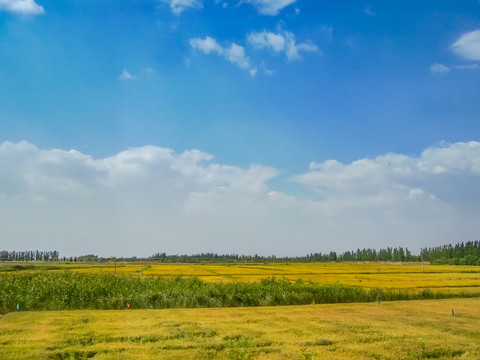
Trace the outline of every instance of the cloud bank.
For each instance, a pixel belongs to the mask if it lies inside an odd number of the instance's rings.
[[[361,247],[408,246],[414,250],[422,246],[477,239],[480,232],[480,143],[472,141],[428,148],[417,157],[398,154],[387,154],[343,164],[335,160],[312,162],[306,172],[292,176],[289,180],[306,189],[301,196],[272,187],[269,182],[275,178],[278,188],[280,171],[271,167],[254,164],[244,167],[215,163],[212,155],[195,149],[177,153],[170,149],[153,146],[131,148],[109,157],[95,158],[75,150],[41,149],[27,142],[0,144],[0,234],[3,249],[22,249],[55,248],[65,255],[96,253],[104,256],[127,255],[148,256],[155,252],[192,253],[205,251],[289,255],[300,255],[316,251],[345,250]]]

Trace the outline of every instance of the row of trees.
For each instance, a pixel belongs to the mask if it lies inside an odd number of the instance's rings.
[[[4,250],[0,252],[0,261],[59,261],[59,252],[55,250],[53,251],[8,251]]]
[[[452,245],[447,245],[422,249],[421,254],[424,260],[439,264],[449,264],[472,265],[480,265],[480,241],[469,241],[465,243],[463,242]]]
[[[308,255],[299,257],[280,257],[275,259],[282,262],[357,262],[370,261],[375,262],[379,261],[392,262],[412,262],[427,261],[432,263],[445,264],[480,265],[480,241],[471,241],[464,243],[460,243],[428,248],[422,248],[420,254],[414,255],[408,248],[398,247],[390,247],[378,250],[372,249],[360,249],[338,253],[332,251],[328,253],[312,253]],[[205,253],[190,255],[168,255],[164,253],[157,253],[147,258],[130,257],[126,258],[115,258],[119,261],[152,261],[168,263],[257,263],[274,261],[273,256],[227,254],[221,255],[214,253]],[[60,259],[58,251],[0,251],[0,261],[28,261],[103,262],[112,260],[112,258],[103,258],[96,255],[87,255]]]
[[[367,249],[337,253],[333,251],[329,253],[312,253],[306,256],[294,257],[280,257],[275,259],[282,262],[346,262],[369,261],[386,261],[401,262],[420,261],[420,255],[414,256],[409,249],[400,247],[394,248],[390,248],[378,250],[372,249]],[[203,262],[217,262],[222,263],[241,262],[250,263],[269,262],[273,261],[273,256],[245,255],[230,254],[224,255],[220,255],[213,253],[204,253],[192,255],[168,255],[165,253],[157,253],[150,257],[149,260],[171,263],[180,262],[194,263]]]
[[[299,257],[280,257],[275,259],[282,262],[358,262],[369,261],[376,262],[380,261],[389,262],[415,262],[426,261],[434,263],[476,265],[480,265],[480,241],[471,241],[464,243],[460,243],[428,248],[422,248],[419,255],[413,254],[408,248],[398,247],[390,247],[378,250],[367,248],[339,253],[332,251],[328,253],[312,253],[308,255]],[[209,262],[224,263],[239,262],[250,263],[269,262],[273,261],[273,256],[245,255],[230,254],[224,255],[220,255],[213,253],[204,253],[192,255],[168,255],[165,253],[157,253],[147,259],[150,260],[169,263],[182,262],[190,263]]]
[[[303,261],[308,262],[327,262],[331,261],[346,262],[380,261],[399,262],[405,262],[420,261],[420,256],[412,255],[411,251],[407,248],[400,247],[396,248],[392,248],[388,247],[387,249],[381,249],[378,251],[374,249],[358,249],[355,251],[348,251],[338,254],[333,251],[327,254],[318,253],[314,253],[306,256]]]

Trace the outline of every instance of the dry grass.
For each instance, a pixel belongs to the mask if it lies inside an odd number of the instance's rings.
[[[0,359],[143,359],[383,359],[480,359],[480,299],[459,299],[359,304],[347,304],[283,307],[156,310],[92,311],[29,312],[11,313],[0,319]],[[452,308],[457,315],[452,316]]]

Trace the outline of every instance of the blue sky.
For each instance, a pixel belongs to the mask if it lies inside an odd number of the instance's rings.
[[[9,207],[24,195],[10,224],[20,223],[21,214],[33,211],[29,200],[40,199],[53,220],[61,209],[79,205],[77,195],[48,191],[61,178],[66,184],[81,183],[87,193],[94,190],[81,181],[102,182],[89,169],[112,172],[109,162],[135,147],[145,152],[136,161],[157,164],[131,180],[131,188],[116,188],[120,204],[149,208],[148,195],[135,194],[127,203],[120,200],[131,189],[166,175],[157,162],[167,161],[153,149],[172,149],[175,155],[167,163],[185,176],[217,178],[208,189],[187,186],[177,201],[185,207],[161,229],[155,223],[164,209],[151,208],[152,222],[132,221],[132,228],[145,227],[141,251],[129,247],[127,236],[118,251],[145,255],[162,249],[151,239],[170,238],[160,245],[172,252],[216,251],[271,252],[270,241],[279,232],[286,235],[279,248],[284,254],[357,247],[341,227],[357,211],[372,215],[360,223],[359,246],[386,246],[384,230],[376,229],[381,208],[370,209],[380,195],[385,200],[402,186],[405,192],[397,199],[413,199],[417,194],[440,202],[433,209],[446,208],[442,216],[449,217],[454,209],[458,218],[474,205],[451,200],[473,197],[478,174],[477,142],[480,134],[480,3],[476,1],[333,1],[281,0],[221,1],[212,0],[84,1],[0,0],[0,142],[3,146],[3,164],[14,164],[16,156],[26,156],[25,167],[15,168],[25,186],[12,192],[13,172],[4,172],[3,207]],[[235,208],[239,200],[215,193],[225,188],[238,191],[230,176],[218,175],[216,165],[225,171],[245,174],[245,188],[255,189],[255,200],[239,215],[244,220],[231,225],[244,238],[254,212],[264,206],[264,197],[282,195],[289,210],[255,227],[257,241],[238,245],[240,240],[225,241],[231,234],[225,229],[216,234],[211,228],[220,226],[217,212],[190,234],[178,235],[174,226],[189,226],[195,222],[186,215],[192,196],[208,195]],[[48,220],[44,220],[45,230],[37,238],[11,224],[3,237],[15,239],[15,243],[2,243],[4,248],[57,246],[62,252],[91,251],[107,254],[114,240],[102,225],[116,220],[101,213],[95,217],[85,210],[66,222],[89,224],[84,247],[74,246],[73,235],[66,227],[56,241],[49,240],[58,229]],[[398,245],[477,239],[480,228],[475,221],[462,220],[463,231],[446,232],[425,208],[421,215],[424,223],[411,222],[408,207],[394,226],[410,229],[391,240]],[[425,175],[398,179],[384,176],[375,189],[358,188],[357,162],[365,159],[367,179],[378,179],[378,173],[368,167],[389,154],[408,159],[419,172],[424,171],[422,158],[450,149],[450,155],[431,165],[431,174],[455,173],[450,177],[425,179]],[[203,154],[197,165],[211,175],[189,172],[173,163],[195,148]],[[60,178],[41,167],[46,160],[35,162],[43,156],[56,164]],[[466,181],[463,194],[450,191],[449,183]],[[195,246],[199,229],[214,240]],[[347,198],[351,204],[339,209],[325,208],[330,203],[340,203]],[[81,169],[72,170],[78,159],[70,150],[85,156]],[[297,236],[302,239],[299,248],[289,247],[289,239]],[[289,229],[273,229],[283,219],[289,219]],[[465,165],[459,181],[458,163],[446,161],[453,158]],[[332,159],[345,167],[332,173]],[[413,240],[411,235],[425,226],[425,233]],[[388,206],[400,210],[400,200]],[[222,205],[202,204],[227,211]],[[172,183],[157,183],[168,190]],[[50,160],[61,153],[63,161]],[[347,188],[334,185],[345,180]],[[358,196],[364,200],[360,205],[354,201]],[[32,178],[32,165],[39,177]],[[324,211],[335,217],[328,221]],[[399,170],[407,165],[399,160]],[[461,222],[451,222],[451,230]],[[478,206],[472,214],[480,214]]]

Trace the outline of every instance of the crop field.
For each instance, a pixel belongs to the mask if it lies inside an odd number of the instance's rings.
[[[465,292],[480,293],[480,266],[444,265],[424,265],[417,263],[316,263],[238,264],[169,264],[147,263],[117,263],[116,270],[113,263],[97,264],[64,264],[60,263],[51,265],[39,263],[23,263],[15,266],[10,263],[1,263],[0,272],[12,270],[47,270],[51,271],[66,270],[81,273],[111,273],[149,276],[153,275],[166,277],[181,276],[185,277],[194,276],[206,282],[253,282],[268,278],[283,279],[293,281],[300,279],[322,285],[331,284],[339,284],[367,288],[400,289],[422,290],[429,289],[436,291],[455,293]]]
[[[479,360],[480,353],[480,299],[471,299],[458,299],[373,303],[243,308],[140,310],[100,311],[12,312],[0,318],[0,359],[33,359],[38,360],[61,359],[145,359],[448,359]]]
[[[184,264],[132,263],[75,264],[51,263],[1,263],[0,268],[0,359],[33,359],[37,360],[74,359],[361,359],[480,359],[480,266],[449,266],[395,263]]]

